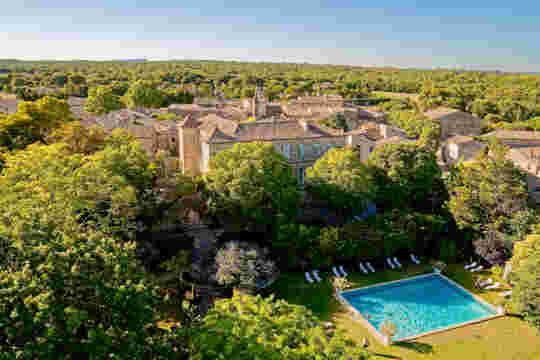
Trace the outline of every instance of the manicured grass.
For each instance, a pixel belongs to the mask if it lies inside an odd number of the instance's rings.
[[[323,274],[325,281],[319,284],[309,284],[305,281],[303,273],[286,273],[265,292],[275,294],[277,298],[282,298],[291,303],[303,305],[310,309],[324,321],[333,320],[338,328],[344,329],[351,338],[359,342],[365,337],[369,339],[369,349],[374,355],[374,359],[404,359],[481,360],[540,360],[540,336],[536,330],[523,321],[513,316],[508,316],[417,339],[415,342],[397,343],[389,347],[383,346],[359,323],[351,319],[339,302],[332,295],[332,289],[329,280],[330,274]],[[489,291],[475,289],[474,283],[479,277],[486,280],[489,276],[496,282],[501,280],[497,275],[488,271],[472,274],[463,270],[463,264],[450,265],[445,273],[448,277],[459,283],[470,291],[480,296],[493,305],[504,304],[505,300],[496,294],[509,288],[505,286],[501,290]],[[391,271],[379,269],[375,274],[365,275],[348,270],[349,277],[355,288],[372,284],[400,279],[431,272],[431,267],[427,265],[407,265],[405,271]]]

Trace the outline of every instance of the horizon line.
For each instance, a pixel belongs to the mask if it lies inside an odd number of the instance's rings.
[[[231,62],[251,64],[277,64],[302,65],[344,67],[363,68],[410,70],[437,71],[443,70],[452,71],[479,72],[492,72],[512,74],[540,74],[540,72],[514,71],[507,71],[491,68],[483,68],[473,69],[475,68],[445,66],[427,67],[402,66],[398,65],[384,65],[380,66],[374,65],[359,65],[339,63],[317,63],[306,61],[282,61],[260,60],[222,59],[215,58],[211,59],[192,59],[172,58],[168,59],[136,58],[122,58],[100,59],[87,59],[81,58],[61,59],[47,58],[30,60],[17,58],[0,58],[0,63],[7,62],[37,63],[42,62],[92,62],[96,63],[115,62],[206,62]]]

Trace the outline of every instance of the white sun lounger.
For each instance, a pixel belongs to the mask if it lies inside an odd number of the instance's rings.
[[[402,264],[398,261],[397,257],[394,257],[393,260],[395,264],[396,264],[398,268],[402,268]]]
[[[499,293],[499,296],[504,297],[510,296],[512,294],[512,290],[508,290],[510,291],[507,291]]]
[[[312,271],[313,277],[317,282],[321,282],[322,280],[319,275],[318,272],[318,270],[314,270]]]
[[[375,273],[375,269],[374,268],[371,264],[370,262],[366,262],[366,265],[369,270],[373,273]]]
[[[413,263],[418,264],[420,264],[421,263],[419,259],[415,257],[415,255],[411,253],[410,256],[411,259]]]
[[[472,269],[473,268],[477,266],[477,262],[473,262],[473,263],[465,265],[464,268],[466,270]]]
[[[390,269],[395,269],[395,265],[393,263],[390,258],[386,258],[387,264],[390,264],[388,265],[392,268]]]
[[[469,271],[472,272],[477,272],[482,270],[485,268],[481,265],[475,268],[470,269]]]
[[[348,276],[348,273],[344,270],[343,266],[339,266],[339,270],[340,270],[344,277]]]
[[[312,284],[314,283],[314,281],[311,277],[309,272],[305,272],[305,277],[308,282]]]
[[[336,277],[340,277],[342,276],[337,270],[335,266],[332,268],[334,274],[335,274]]]
[[[500,287],[501,284],[498,282],[495,283],[495,284],[485,287],[484,289],[488,290],[492,289],[496,289],[496,288]]]
[[[490,278],[489,278],[485,281],[481,281],[477,282],[477,286],[481,288],[482,288],[493,283],[493,280]]]
[[[368,274],[368,272],[366,268],[364,266],[362,262],[359,263],[360,270],[363,272],[361,273]]]

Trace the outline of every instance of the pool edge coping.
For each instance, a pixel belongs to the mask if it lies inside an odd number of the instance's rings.
[[[395,340],[389,339],[389,344],[393,343],[404,342],[439,333],[474,324],[483,322],[505,316],[505,313],[500,313],[496,307],[465,288],[458,283],[438,272],[419,275],[408,278],[375,284],[344,291],[336,291],[336,295],[338,299],[348,310],[357,316],[352,319],[359,321],[366,326],[371,333],[380,341],[384,344],[387,345],[385,336],[381,333],[356,309],[341,295],[362,289],[366,289],[386,285],[394,283],[407,281],[432,276],[439,276],[473,297],[477,301],[495,311],[495,315],[488,316],[443,328],[433,330],[408,337]]]

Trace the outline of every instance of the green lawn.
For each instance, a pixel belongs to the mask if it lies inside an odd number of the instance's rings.
[[[286,273],[266,292],[275,294],[277,298],[282,298],[291,303],[303,305],[310,309],[323,320],[333,320],[337,327],[345,330],[351,338],[359,341],[366,336],[369,340],[369,350],[375,355],[373,359],[403,359],[484,360],[536,360],[540,359],[540,337],[536,330],[516,317],[508,316],[417,339],[413,342],[395,344],[389,347],[383,346],[359,323],[351,319],[337,300],[333,297],[330,282],[327,280],[319,284],[309,284],[305,281],[303,273]],[[504,304],[504,299],[497,295],[499,291],[482,291],[474,288],[474,282],[478,277],[485,278],[490,277],[500,282],[498,275],[488,272],[472,274],[463,270],[463,264],[448,266],[446,275],[466,288],[493,304]],[[375,274],[365,275],[349,271],[349,278],[354,284],[354,288],[381,282],[396,280],[432,271],[428,265],[406,266],[406,271],[379,271]],[[331,274],[324,274],[324,279],[328,278]]]

